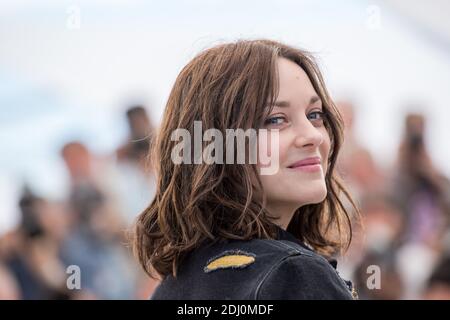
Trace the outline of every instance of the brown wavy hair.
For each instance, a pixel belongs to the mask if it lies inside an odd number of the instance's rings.
[[[187,129],[193,137],[194,121],[201,121],[203,130],[217,128],[225,135],[226,129],[259,129],[269,113],[278,92],[277,59],[283,57],[296,63],[305,71],[322,101],[326,127],[331,139],[331,145],[326,176],[327,196],[321,203],[305,205],[297,210],[288,227],[288,231],[323,255],[329,255],[349,246],[351,239],[351,215],[339,197],[343,195],[349,200],[356,212],[357,208],[335,173],[336,159],[343,140],[343,120],[327,91],[321,74],[311,54],[275,41],[263,40],[241,40],[236,42],[219,45],[203,51],[184,67],[178,76],[170,94],[157,138],[150,156],[157,174],[157,191],[154,200],[139,216],[134,227],[133,251],[146,272],[151,276],[176,275],[178,266],[186,255],[208,241],[219,241],[225,239],[249,240],[256,238],[276,238],[276,226],[264,204],[264,192],[255,164],[175,164],[170,157],[176,142],[171,140],[172,133],[179,128]]]

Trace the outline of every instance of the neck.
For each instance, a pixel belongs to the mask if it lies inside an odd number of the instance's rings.
[[[292,204],[280,203],[268,203],[266,207],[267,207],[268,211],[275,217],[276,217],[275,223],[280,227],[285,230],[287,230],[287,228],[295,212],[298,208],[297,206],[292,206]]]

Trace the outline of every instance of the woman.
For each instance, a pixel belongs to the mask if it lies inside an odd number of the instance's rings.
[[[312,58],[305,52],[274,41],[256,40],[236,42],[217,46],[198,54],[179,74],[169,97],[154,152],[158,180],[156,197],[147,209],[138,218],[135,229],[134,250],[141,264],[150,276],[163,278],[152,299],[352,299],[351,288],[337,274],[334,263],[330,263],[325,259],[348,245],[351,238],[351,219],[339,198],[342,193],[350,198],[334,175],[335,162],[342,140],[342,120],[327,92],[321,75]],[[192,150],[198,150],[199,124],[203,130],[214,129],[216,146],[221,144],[220,133],[227,138],[230,129],[258,130],[256,163],[238,161],[241,155],[235,145],[230,151],[228,138],[222,150],[218,148],[205,157],[206,151],[192,155]],[[207,142],[214,140],[206,134],[200,144],[210,152]],[[255,140],[245,139],[246,146],[253,151]],[[184,135],[184,148],[180,148],[180,129]],[[182,150],[184,162],[177,161]]]

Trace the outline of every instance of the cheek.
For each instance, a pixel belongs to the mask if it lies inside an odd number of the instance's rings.
[[[259,167],[267,167],[276,162],[271,160],[277,160],[276,163],[279,164],[283,163],[288,148],[288,144],[280,132],[272,131],[274,132],[268,131],[266,135],[262,134],[258,135],[258,158],[257,162]]]

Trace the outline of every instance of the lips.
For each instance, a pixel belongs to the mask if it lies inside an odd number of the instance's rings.
[[[321,164],[321,160],[320,157],[310,157],[296,162],[287,167],[290,168],[294,168],[307,166]]]

